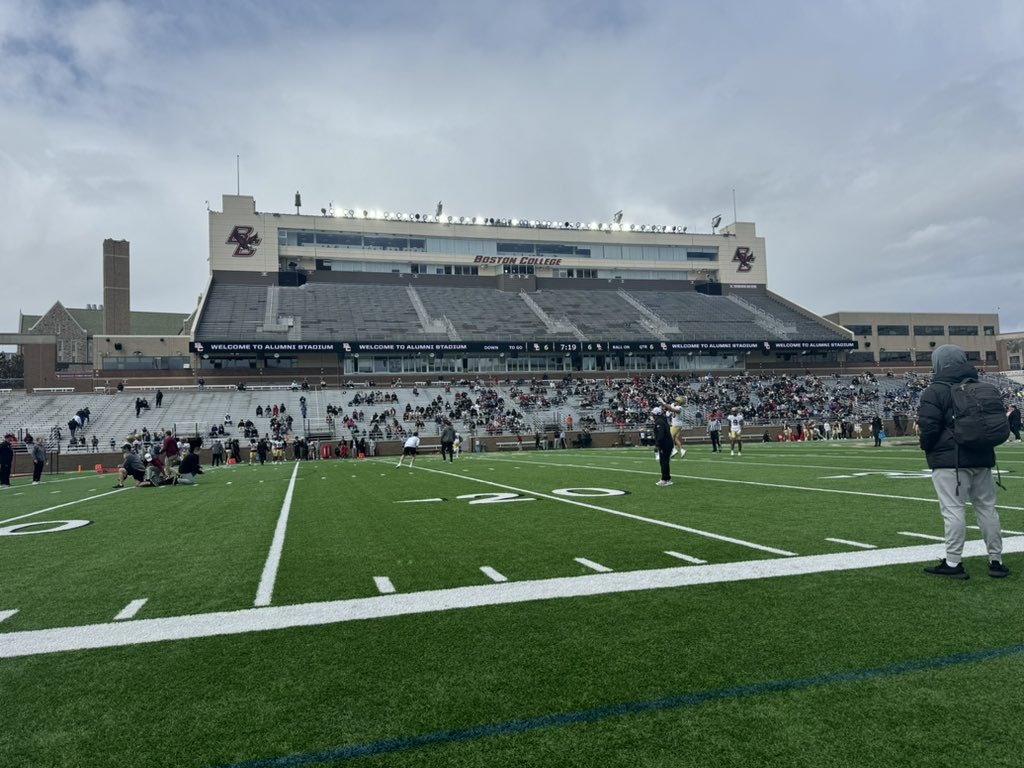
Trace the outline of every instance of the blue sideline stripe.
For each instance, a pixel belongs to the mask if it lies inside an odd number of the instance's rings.
[[[693,707],[710,702],[737,699],[765,694],[801,690],[822,686],[865,681],[1017,656],[1024,654],[1024,643],[1012,646],[922,660],[902,662],[891,666],[837,673],[790,680],[770,681],[735,687],[568,713],[547,715],[534,718],[392,739],[317,752],[254,760],[227,765],[222,768],[294,768],[405,751],[432,745],[471,741],[493,736],[505,736],[548,728],[591,723],[614,717]]]

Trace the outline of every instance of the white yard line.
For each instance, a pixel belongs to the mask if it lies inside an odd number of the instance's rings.
[[[259,608],[270,605],[282,554],[289,514],[293,496],[295,484],[300,463],[296,461],[275,530],[271,546],[260,581],[254,605]]]
[[[114,621],[119,621],[131,619],[138,613],[148,600],[148,598],[132,600],[127,606],[114,617]]]
[[[702,565],[707,563],[707,561],[680,553],[675,551],[666,551],[664,553],[673,557],[693,564]]]
[[[388,577],[375,576],[373,578],[376,588],[382,594],[396,594],[396,589],[391,581]]]
[[[724,542],[783,556],[795,556],[795,553],[759,544],[677,524],[595,505],[566,497],[553,495],[476,478],[425,467],[415,467],[419,470],[466,480],[527,495],[560,502],[643,522],[673,529]]]
[[[825,541],[866,549],[877,549],[875,545],[857,542],[854,541],[836,538],[826,537]]]
[[[863,569],[930,562],[940,553],[935,544],[908,547],[716,564],[501,583],[328,602],[260,608],[186,616],[17,632],[0,632],[0,659],[60,652],[117,647],[155,642],[232,635],[304,626],[319,626],[353,621],[481,607],[590,596]],[[983,540],[972,540],[965,544],[964,557],[979,557],[988,554]],[[1024,553],[1024,536],[1004,539],[1004,553]]]
[[[944,537],[920,533],[904,531],[899,531],[898,534],[901,535],[915,538],[919,538],[934,541],[941,542],[945,541]]]
[[[585,567],[600,573],[609,573],[613,571],[613,569],[582,557],[575,557],[574,561]]]
[[[479,569],[494,582],[497,583],[507,582],[508,578],[490,566],[483,566]]]
[[[14,609],[12,610],[6,610],[0,611],[0,623],[18,613],[18,609]]]

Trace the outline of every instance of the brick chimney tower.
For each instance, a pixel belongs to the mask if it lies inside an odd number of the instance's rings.
[[[131,331],[130,304],[130,243],[125,240],[105,239],[103,245],[103,326],[105,334],[129,335]]]

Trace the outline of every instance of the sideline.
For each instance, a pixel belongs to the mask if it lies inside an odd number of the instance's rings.
[[[1024,655],[1024,643],[1012,646],[980,650],[938,657],[899,662],[888,666],[851,670],[795,679],[773,680],[643,701],[629,702],[593,709],[544,715],[536,717],[397,738],[315,752],[294,754],[280,757],[256,759],[227,765],[220,768],[293,768],[319,765],[357,758],[405,752],[432,745],[441,745],[473,741],[495,736],[507,736],[544,729],[594,723],[612,718],[691,708],[712,702],[735,700],[758,696],[883,679]]]
[[[0,632],[0,659],[80,650],[110,648],[165,641],[232,635],[305,626],[313,626],[471,608],[682,587],[931,562],[941,553],[941,543],[907,547],[704,565],[680,566],[653,570],[606,573],[531,581],[497,583],[412,593],[402,593],[346,600],[270,607],[39,630]],[[1024,536],[1003,538],[1004,554],[1024,553]],[[987,555],[983,540],[967,541],[963,555],[968,558]]]

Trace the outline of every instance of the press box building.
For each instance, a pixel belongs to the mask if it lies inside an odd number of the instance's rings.
[[[837,361],[857,345],[848,331],[767,290],[767,251],[753,224],[740,222],[704,233],[689,232],[683,226],[536,220],[446,215],[439,204],[432,214],[324,208],[319,215],[259,212],[251,196],[225,194],[221,211],[209,211],[209,282],[194,323],[191,346],[199,369],[319,369],[325,374],[519,373],[568,371],[741,370],[754,363],[773,366],[806,358]]]

